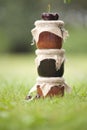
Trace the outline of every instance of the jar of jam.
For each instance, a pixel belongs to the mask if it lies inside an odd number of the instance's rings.
[[[57,96],[63,96],[64,94],[64,86],[65,88],[64,83],[64,79],[62,78],[53,78],[55,77],[48,78],[44,78],[40,77],[38,78],[37,89],[37,95],[39,95],[41,97],[46,97],[50,96],[48,97]]]
[[[65,60],[64,51],[65,53],[64,49],[49,49],[49,51],[44,49],[44,50],[37,49],[36,52],[37,55],[36,62],[38,75],[44,77],[62,77],[64,73],[64,62]]]
[[[27,96],[26,95],[26,100],[31,100],[36,99],[41,97],[45,98],[46,97],[61,96],[63,96],[65,91],[69,93],[71,92],[71,88],[66,84],[63,77],[38,77],[36,80],[36,84],[31,88]],[[35,97],[34,95],[35,93]]]
[[[62,47],[63,40],[67,37],[67,34],[64,28],[63,29],[64,22],[60,20],[54,20],[50,21],[49,19],[49,21],[43,20],[39,20],[35,22],[35,26],[34,30],[33,28],[31,32],[33,36],[34,40],[36,44],[36,47],[39,49],[61,49]]]

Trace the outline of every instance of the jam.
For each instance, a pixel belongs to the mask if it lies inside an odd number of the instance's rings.
[[[45,97],[49,97],[58,96],[64,96],[64,86],[60,85],[58,86],[53,86],[50,90]],[[44,97],[44,96],[41,89],[39,85],[37,87],[37,93],[40,97]]]
[[[61,49],[62,47],[62,41],[64,40],[60,37],[50,32],[45,31],[41,33],[40,32],[39,39],[36,45],[38,47],[36,48],[43,49]]]
[[[45,59],[41,61],[40,64],[37,69],[39,76],[46,77],[62,77],[64,72],[64,62],[63,62],[58,70],[56,68],[56,61],[53,59]]]

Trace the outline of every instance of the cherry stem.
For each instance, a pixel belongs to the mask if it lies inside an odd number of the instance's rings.
[[[50,12],[51,8],[50,4],[48,4],[48,12]]]

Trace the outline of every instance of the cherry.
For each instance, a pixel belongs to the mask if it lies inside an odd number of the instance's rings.
[[[59,19],[59,15],[56,13],[42,13],[42,19],[45,20],[58,20]]]

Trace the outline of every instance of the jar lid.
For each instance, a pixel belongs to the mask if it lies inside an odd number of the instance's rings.
[[[49,25],[51,24],[51,27],[53,25],[54,26],[55,25],[59,27],[63,27],[64,23],[62,20],[50,20],[52,21],[48,20],[44,21],[46,20],[37,20],[35,23],[36,26]]]
[[[37,20],[35,23],[35,28],[31,30],[32,36],[33,34],[34,39],[36,42],[37,43],[38,42],[40,33],[44,32],[45,31],[50,32],[62,38],[63,38],[64,41],[69,35],[68,36],[68,31],[65,30],[63,26],[64,24],[64,22],[60,20],[56,20],[58,21],[54,20],[53,21],[47,20],[49,21],[45,20],[47,21],[43,20]]]

